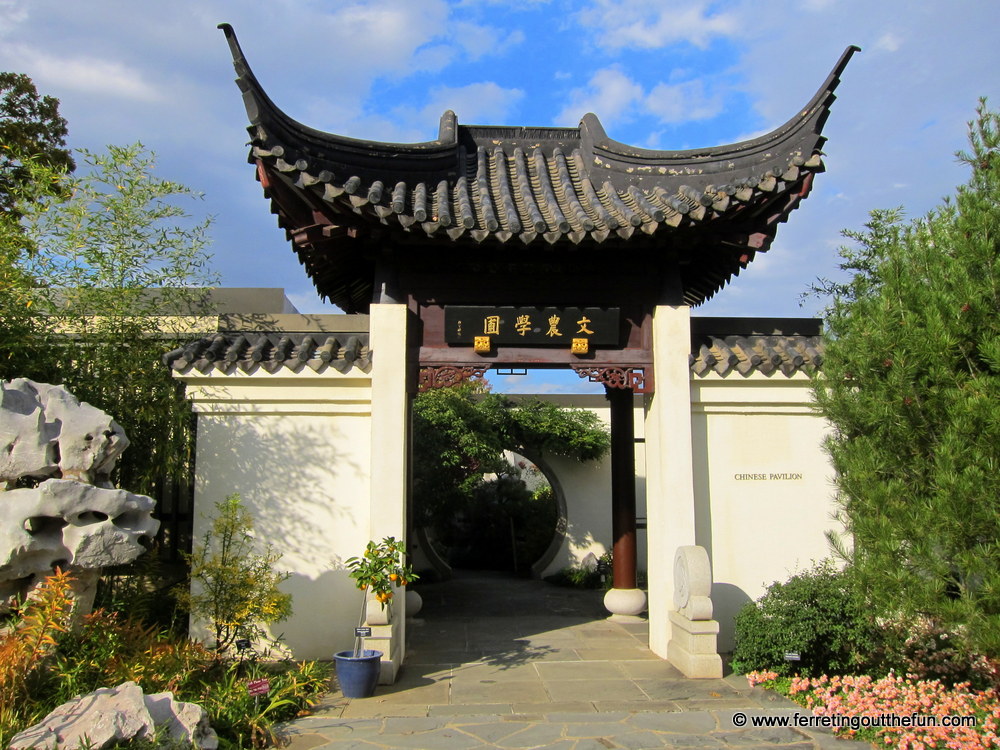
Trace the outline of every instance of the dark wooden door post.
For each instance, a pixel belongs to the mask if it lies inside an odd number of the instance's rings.
[[[637,559],[636,542],[635,450],[634,443],[634,402],[632,389],[606,388],[606,395],[610,403],[611,440],[612,516],[613,550],[613,586],[617,589],[633,589],[637,588],[636,567]]]

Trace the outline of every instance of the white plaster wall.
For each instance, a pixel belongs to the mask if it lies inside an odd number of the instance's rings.
[[[355,368],[345,375],[330,370],[319,375],[311,371],[221,375],[183,377],[198,415],[195,498],[195,541],[201,540],[216,501],[238,491],[255,518],[256,536],[262,543],[271,542],[283,556],[276,568],[293,573],[281,588],[293,595],[293,617],[272,627],[274,634],[282,634],[297,658],[330,658],[335,651],[350,648],[361,605],[361,593],[352,585],[342,561],[362,551],[370,531],[371,397],[369,376]]]
[[[579,567],[586,556],[592,552],[598,558],[611,546],[611,487],[610,458],[606,457],[600,461],[581,464],[573,460],[556,457],[547,457],[546,463],[551,469],[563,490],[566,502],[566,524],[565,537],[555,557],[542,573],[543,578],[567,567]]]
[[[579,567],[586,556],[591,553],[598,557],[612,547],[611,474],[610,454],[598,461],[581,463],[573,460],[551,456],[543,456],[545,468],[552,473],[562,490],[566,504],[566,536],[555,557],[542,572],[542,576],[550,575],[565,567]],[[610,411],[607,399],[602,395],[569,395],[547,396],[546,400],[565,408],[585,409],[596,414],[606,426],[610,424]],[[638,517],[645,517],[645,449],[641,442],[636,442],[636,504]],[[640,529],[637,533],[637,560],[639,569],[645,569],[646,533]],[[636,438],[641,441],[643,436],[643,412],[641,398],[637,398],[634,417]]]
[[[801,374],[789,379],[779,373],[769,377],[758,373],[748,378],[732,373],[724,378],[714,374],[692,380],[692,431],[695,502],[696,543],[707,548],[712,563],[715,616],[721,627],[719,646],[724,652],[733,649],[733,619],[742,605],[759,597],[770,583],[787,579],[790,575],[831,554],[824,532],[841,527],[833,521],[833,471],[821,444],[829,426],[812,408],[809,380]]]

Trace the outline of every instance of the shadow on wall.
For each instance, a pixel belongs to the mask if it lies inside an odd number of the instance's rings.
[[[293,616],[288,621],[274,625],[273,630],[283,635],[286,642],[293,645],[298,644],[319,644],[310,648],[310,658],[331,659],[336,652],[353,648],[354,640],[354,631],[360,611],[361,595],[349,577],[343,564],[338,563],[335,569],[314,577],[293,574],[282,586],[283,590],[291,594],[293,598]],[[294,615],[297,602],[300,616]],[[307,616],[303,613],[307,607],[309,611]]]
[[[751,597],[742,589],[734,585],[725,583],[713,583],[711,591],[711,597],[713,605],[713,618],[720,623],[720,632],[718,638],[718,650],[724,652],[730,652],[734,649],[735,637],[735,618],[744,605],[752,601]]]
[[[262,544],[271,543],[282,556],[274,568],[293,574],[280,588],[293,595],[293,617],[272,627],[275,634],[283,633],[297,658],[330,658],[334,644],[342,642],[337,633],[355,625],[361,597],[349,579],[342,561],[361,552],[369,532],[369,435],[366,415],[248,414],[199,414],[195,527],[195,544],[202,544],[204,529],[217,501],[237,491],[254,518],[255,536]]]
[[[599,557],[611,547],[611,504],[610,459],[606,457],[597,461],[582,463],[559,457],[543,457],[537,464],[551,483],[556,493],[560,515],[552,546],[542,558],[546,567],[535,569],[541,576],[552,574],[563,568],[579,566],[590,552]]]
[[[349,435],[337,436],[336,421],[327,417],[297,417],[294,426],[286,423],[287,415],[237,415],[231,416],[199,415],[198,485],[196,489],[196,518],[203,519],[212,513],[214,502],[235,492],[239,493],[253,514],[257,536],[264,542],[280,543],[288,548],[287,555],[296,548],[295,541],[327,535],[323,522],[334,521],[352,526],[362,523],[367,527],[368,484],[367,450],[364,456],[347,455],[336,443],[351,439]],[[356,487],[353,498],[338,498],[338,490],[349,491],[352,484]]]

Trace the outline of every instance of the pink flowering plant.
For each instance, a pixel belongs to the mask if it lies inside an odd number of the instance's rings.
[[[902,750],[928,750],[940,748],[959,750],[975,750],[1000,747],[1000,738],[997,733],[1000,722],[1000,695],[995,688],[974,691],[967,682],[948,686],[937,680],[920,680],[911,675],[904,678],[894,674],[878,679],[862,675],[781,678],[775,671],[762,670],[746,674],[749,684],[777,690],[811,711],[817,716],[858,717],[915,717],[920,725],[938,723],[938,726],[860,728],[855,731],[848,727],[834,729],[840,735],[875,742],[880,746]],[[963,726],[941,726],[956,717],[966,717]]]

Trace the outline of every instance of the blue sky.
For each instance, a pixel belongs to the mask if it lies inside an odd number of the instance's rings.
[[[386,0],[362,2],[323,0],[175,0],[169,3],[122,0],[0,0],[0,69],[28,73],[42,92],[58,97],[70,127],[70,146],[91,148],[140,141],[157,153],[160,173],[206,194],[191,211],[214,216],[214,264],[226,286],[282,286],[302,312],[337,312],[319,300],[272,216],[246,161],[246,117],[219,22],[233,23],[254,72],[281,108],[311,127],[361,138],[414,142],[436,138],[440,112],[451,107],[464,124],[574,125],[587,110],[596,113],[613,139],[649,148],[678,149],[730,143],[766,132],[793,116],[815,93],[847,44],[863,47],[845,72],[826,130],[827,171],[764,256],[695,315],[798,316],[815,314],[818,301],[800,306],[799,296],[816,276],[833,275],[842,228],[861,228],[870,209],[904,205],[910,215],[923,214],[965,178],[952,154],[965,145],[965,127],[981,95],[1000,107],[1000,4],[994,0],[746,0],[718,2],[659,0]]]

